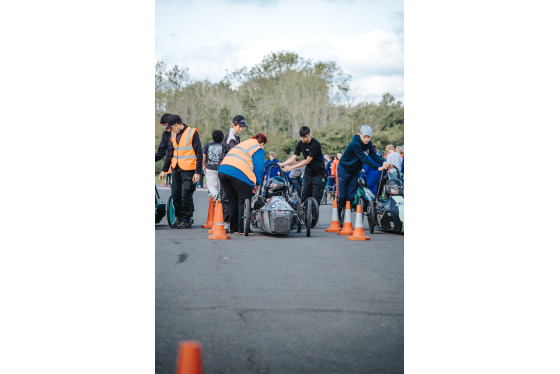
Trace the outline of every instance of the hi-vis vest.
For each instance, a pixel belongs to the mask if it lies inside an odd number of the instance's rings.
[[[178,145],[176,142],[176,135],[174,132],[171,140],[174,147],[174,151],[171,166],[173,168],[175,168],[178,162],[180,168],[183,170],[196,170],[196,154],[192,146],[192,139],[196,130],[197,133],[199,131],[195,128],[188,127],[188,131],[184,130]]]
[[[252,155],[261,148],[257,140],[255,139],[250,139],[240,143],[229,151],[225,156],[221,164],[222,165],[229,165],[235,167],[245,174],[255,185],[257,183],[252,160]]]

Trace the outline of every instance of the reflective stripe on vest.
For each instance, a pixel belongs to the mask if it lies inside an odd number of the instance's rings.
[[[182,170],[196,170],[196,154],[192,146],[192,141],[195,131],[198,132],[197,128],[189,128],[188,132],[183,132],[178,145],[176,139],[176,134],[173,134],[172,139],[171,139],[174,147],[174,151],[171,166],[174,169],[178,163]]]
[[[225,156],[221,164],[222,165],[229,165],[238,169],[246,175],[249,180],[256,184],[256,178],[253,165],[252,155],[261,148],[256,139],[249,139],[239,144],[230,150]]]

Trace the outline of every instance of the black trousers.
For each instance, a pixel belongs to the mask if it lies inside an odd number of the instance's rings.
[[[252,195],[252,187],[248,184],[234,177],[219,172],[218,177],[229,201],[228,207],[230,220],[230,233],[237,232],[241,229],[243,231],[243,224],[244,204],[246,199],[251,199]]]
[[[188,171],[184,171],[173,169],[172,174],[172,181],[171,190],[173,198],[173,204],[175,211],[175,216],[180,220],[188,222],[193,215],[194,209],[193,193],[196,189],[196,185],[191,181],[195,173],[195,170]]]
[[[317,200],[317,203],[320,203],[322,199],[324,189],[325,187],[326,179],[323,175],[318,176],[314,176],[304,175],[303,179],[302,198],[302,202],[305,202],[306,199],[311,196]]]

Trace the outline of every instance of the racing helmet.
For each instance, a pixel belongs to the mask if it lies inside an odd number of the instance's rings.
[[[276,176],[270,178],[265,182],[264,186],[264,193],[265,197],[277,196],[282,194],[283,192],[288,190],[288,186],[283,178]]]
[[[385,195],[388,196],[393,196],[402,195],[403,193],[403,184],[400,180],[396,179],[391,179],[385,183]]]

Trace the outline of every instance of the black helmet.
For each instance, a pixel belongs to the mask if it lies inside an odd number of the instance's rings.
[[[402,195],[403,193],[403,185],[401,181],[397,179],[391,179],[385,183],[385,195],[387,196],[391,196]]]
[[[288,190],[288,187],[284,179],[280,177],[276,176],[270,178],[265,182],[264,187],[264,194],[266,197],[277,196],[282,194],[282,192]]]

